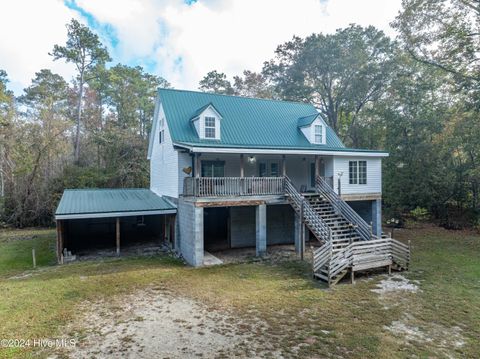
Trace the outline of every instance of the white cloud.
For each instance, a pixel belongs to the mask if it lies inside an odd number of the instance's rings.
[[[400,0],[331,0],[327,1],[313,0],[224,0],[200,0],[192,6],[185,5],[182,0],[162,0],[110,1],[79,0],[78,4],[102,21],[110,23],[117,31],[121,44],[118,54],[123,62],[133,61],[137,57],[148,57],[157,61],[157,72],[166,78],[179,88],[196,88],[200,79],[210,70],[215,69],[225,72],[230,76],[241,73],[245,69],[260,70],[264,62],[272,57],[276,46],[291,39],[293,35],[305,36],[315,32],[333,32],[338,28],[348,26],[351,22],[363,25],[373,25],[392,35],[393,31],[388,27],[400,8]],[[110,11],[115,6],[115,12]],[[177,64],[180,57],[182,62]]]
[[[389,25],[399,10],[402,0],[221,0],[201,0],[189,7],[181,0],[77,0],[76,4],[89,13],[101,24],[108,24],[114,31],[119,43],[110,49],[114,61],[129,64],[152,64],[156,73],[166,78],[177,88],[197,88],[199,80],[210,70],[215,69],[225,72],[230,76],[239,74],[245,69],[260,70],[264,62],[272,57],[276,46],[291,39],[293,35],[305,36],[315,32],[332,32],[353,22],[362,25],[373,25],[393,35]],[[72,16],[72,12],[62,2],[54,0],[34,1],[14,0],[0,15],[0,30],[11,35],[8,40],[0,39],[0,68],[5,68],[12,79],[20,83],[27,84],[35,71],[52,63],[47,54],[55,43],[65,42],[65,24]],[[55,69],[62,70],[59,64],[55,62]]]
[[[71,78],[74,72],[73,67],[61,61],[53,62],[48,53],[52,51],[54,44],[63,44],[66,40],[66,31],[65,24],[73,17],[77,17],[77,15],[64,6],[63,2],[58,0],[44,0],[40,1],[14,0],[7,3],[3,1],[0,13],[0,31],[2,35],[0,41],[0,69],[7,71],[10,81],[9,87],[15,91],[17,95],[21,93],[23,88],[29,85],[35,73],[44,68],[49,68],[62,75],[67,79]]]

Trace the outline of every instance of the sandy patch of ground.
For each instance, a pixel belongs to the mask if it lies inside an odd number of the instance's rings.
[[[383,279],[376,285],[377,289],[372,289],[372,292],[378,293],[381,301],[387,301],[390,299],[395,299],[407,293],[416,293],[420,290],[418,286],[419,282],[417,281],[412,281],[400,274],[394,274]]]
[[[419,321],[414,317],[406,313],[402,319],[397,321],[393,321],[389,326],[385,326],[385,329],[392,333],[392,335],[398,339],[411,345],[423,344],[430,343],[430,347],[434,347],[436,355],[452,358],[456,357],[455,350],[462,348],[465,344],[465,339],[462,333],[462,329],[457,326],[451,327],[447,327],[437,323],[426,323]]]
[[[418,281],[412,281],[400,274],[395,274],[380,281],[372,291],[379,294],[379,301],[383,304],[385,309],[398,306],[405,308],[404,316],[399,320],[394,321],[384,328],[392,334],[400,342],[415,346],[416,345],[430,343],[430,346],[436,348],[435,354],[446,357],[453,358],[455,349],[459,349],[465,345],[465,340],[462,334],[462,330],[459,326],[447,327],[437,323],[426,323],[416,318],[409,313],[409,304],[411,300],[411,296],[421,292]]]
[[[120,296],[108,302],[85,303],[81,309],[86,315],[66,329],[66,334],[78,340],[76,347],[57,354],[75,358],[101,358],[110,357],[143,358],[207,358],[252,357],[263,355],[259,351],[268,349],[258,341],[257,333],[267,329],[263,323],[247,323],[229,313],[210,309],[191,299],[177,297],[160,290],[149,289],[136,292],[135,294]]]

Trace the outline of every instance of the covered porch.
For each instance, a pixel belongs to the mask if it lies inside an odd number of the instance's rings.
[[[277,155],[255,154],[228,154],[194,153],[192,157],[191,176],[184,176],[182,195],[188,197],[222,197],[255,196],[283,196],[285,192],[285,177],[288,177],[300,192],[314,192],[316,175],[324,177],[333,185],[333,156],[307,155]]]

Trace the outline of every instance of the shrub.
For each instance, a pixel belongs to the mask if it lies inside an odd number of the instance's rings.
[[[412,218],[417,221],[425,221],[429,219],[429,213],[427,209],[420,207],[416,207],[416,208],[410,211],[409,213]]]

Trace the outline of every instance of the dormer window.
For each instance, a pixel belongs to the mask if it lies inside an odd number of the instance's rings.
[[[205,120],[205,138],[214,139],[216,138],[216,121],[215,117],[207,117],[206,115]]]
[[[323,142],[323,126],[321,125],[315,125],[314,128],[314,142],[317,144],[322,144]]]
[[[191,121],[195,130],[197,134],[200,139],[217,140],[221,140],[221,126],[222,116],[212,103],[209,103],[198,109],[191,117]]]
[[[326,145],[326,137],[327,125],[320,116],[319,113],[314,113],[314,114],[298,118],[297,125],[305,137],[311,144],[320,145]]]

